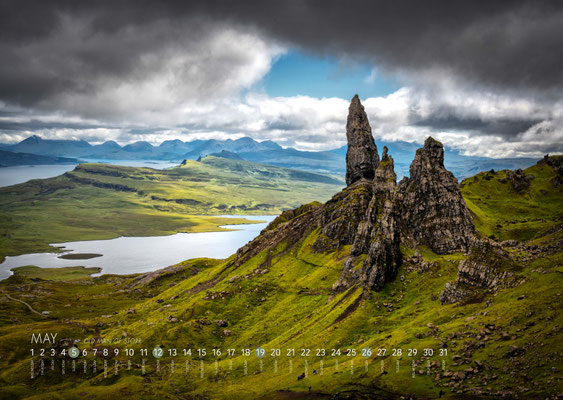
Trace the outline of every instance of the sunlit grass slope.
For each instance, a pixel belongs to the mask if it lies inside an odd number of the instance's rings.
[[[477,229],[487,236],[493,235],[500,240],[528,240],[544,235],[555,226],[561,223],[562,210],[563,186],[555,186],[552,182],[555,176],[553,168],[545,163],[539,163],[524,170],[525,175],[532,176],[529,188],[520,192],[516,191],[507,177],[507,170],[482,172],[472,177],[462,181],[461,190],[468,207],[472,211]],[[554,156],[553,159],[563,158],[563,156]]]
[[[37,180],[0,189],[0,259],[7,255],[54,250],[47,244],[67,241],[101,239],[128,236],[164,235],[176,233],[220,230],[219,225],[245,222],[211,216],[223,214],[276,214],[314,200],[325,201],[342,187],[343,181],[328,176],[242,161],[229,160],[215,157],[206,157],[200,162],[189,160],[181,166],[167,170],[126,167],[101,164],[81,164],[74,170],[56,178]]]

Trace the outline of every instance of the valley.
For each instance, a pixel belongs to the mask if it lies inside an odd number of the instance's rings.
[[[201,162],[189,160],[176,168],[160,170],[99,164],[83,164],[58,177],[41,180],[32,180],[23,184],[0,188],[0,256],[56,251],[49,243],[116,238],[120,236],[145,236],[168,235],[180,232],[219,231],[221,225],[246,223],[242,215],[256,215],[275,214],[314,200],[325,200],[342,187],[344,182],[334,177],[255,163],[206,156]],[[238,214],[242,217],[238,220],[218,217],[223,214]]]

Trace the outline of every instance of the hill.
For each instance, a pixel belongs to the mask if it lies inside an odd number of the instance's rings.
[[[238,399],[333,398],[367,399],[426,398],[472,399],[477,398],[558,398],[562,396],[560,368],[562,362],[560,292],[563,271],[561,215],[561,157],[550,157],[524,171],[498,173],[489,180],[484,173],[463,183],[462,192],[454,176],[444,166],[444,146],[430,137],[416,153],[408,177],[396,184],[392,158],[386,151],[378,155],[362,106],[356,98],[349,109],[347,187],[323,204],[315,202],[282,213],[255,239],[227,260],[195,259],[155,272],[133,276],[105,276],[65,282],[33,282],[23,276],[9,278],[0,285],[13,298],[27,292],[26,302],[35,309],[53,309],[49,319],[30,312],[15,300],[2,302],[1,344],[2,392],[17,398],[123,397],[184,399],[189,398]],[[58,368],[30,380],[30,350],[17,344],[31,332],[52,330],[81,342],[60,340],[51,346],[57,354],[74,346],[80,349],[79,361],[88,360],[87,371],[65,379]],[[543,206],[526,217],[518,215],[538,200]],[[509,194],[511,206],[505,211],[498,207]],[[520,226],[516,231],[507,226],[516,217]],[[99,369],[93,372],[92,361],[96,360]],[[35,363],[31,374],[41,373]],[[61,306],[72,300],[72,309]],[[128,339],[141,341],[134,347]],[[499,241],[503,236],[519,238]]]
[[[62,164],[78,164],[80,160],[73,158],[59,157],[45,156],[28,153],[16,153],[0,150],[0,167],[4,167],[24,165],[39,165]]]
[[[199,162],[187,160],[177,167],[165,170],[116,166],[104,164],[81,164],[72,171],[58,177],[33,181],[0,189],[0,226],[3,234],[0,238],[0,258],[8,255],[55,250],[47,244],[75,240],[88,240],[130,236],[164,235],[179,232],[222,230],[217,226],[238,221],[211,216],[221,214],[275,214],[314,200],[324,200],[343,186],[343,181],[329,176],[238,160],[232,160],[209,156]]]

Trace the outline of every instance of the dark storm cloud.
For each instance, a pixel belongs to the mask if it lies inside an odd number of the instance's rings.
[[[563,154],[563,143],[540,144],[536,143],[531,143],[527,145],[528,149],[527,150],[531,153],[556,154]]]
[[[279,2],[256,7],[247,3],[235,12],[242,19],[254,23],[274,36],[319,52],[342,52],[371,59],[392,69],[397,68],[415,73],[423,69],[440,69],[474,82],[509,89],[530,89],[548,92],[559,90],[563,83],[563,5],[560,1],[534,0],[510,1],[403,0],[385,1],[319,1]]]
[[[509,138],[526,131],[535,125],[542,121],[542,119],[514,118],[515,119],[504,118],[492,119],[468,118],[459,117],[454,113],[444,116],[437,115],[411,122],[412,125],[431,128],[435,130],[441,130],[445,131],[452,130],[477,132],[483,134],[493,134]]]
[[[261,80],[284,47],[340,57],[343,62],[371,61],[378,71],[392,75],[409,90],[373,102],[372,122],[379,135],[404,131],[405,138],[416,141],[431,132],[467,132],[475,148],[491,150],[485,143],[532,142],[526,151],[554,150],[561,143],[563,74],[563,2],[546,0],[424,0],[380,0],[352,1],[337,0],[167,1],[125,0],[103,1],[52,0],[48,1],[0,0],[0,132],[75,130],[88,134],[88,129],[118,129],[124,142],[133,135],[158,136],[169,129],[214,134],[259,133],[282,142],[302,141],[313,148],[334,139],[340,122],[340,108],[308,99],[316,113],[304,112],[301,103],[291,107],[281,98],[262,109],[262,101],[251,104],[237,95]],[[511,143],[495,152],[522,151]]]
[[[198,21],[219,21],[223,24],[252,27],[277,40],[315,52],[347,54],[376,62],[392,72],[399,70],[415,76],[417,72],[427,69],[443,70],[469,82],[510,90],[530,90],[540,94],[558,94],[563,87],[563,7],[559,1],[539,0],[492,1],[412,0],[349,1],[303,0],[275,1],[188,1],[184,2],[148,1],[4,1],[0,2],[0,51],[5,62],[0,63],[0,96],[4,100],[30,106],[62,91],[95,91],[88,84],[90,78],[99,76],[126,77],[143,54],[157,52],[170,41],[181,43],[182,35],[196,33],[188,27]],[[72,39],[72,29],[61,30],[61,26],[76,24],[77,30],[84,21],[89,21],[91,43],[83,47]],[[129,33],[145,32],[141,40],[111,40]],[[56,45],[34,46],[49,37],[62,35]],[[166,25],[166,31],[155,29],[154,24],[159,21]]]

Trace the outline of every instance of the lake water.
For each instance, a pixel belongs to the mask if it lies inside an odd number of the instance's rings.
[[[32,179],[43,179],[58,176],[75,168],[77,164],[58,164],[54,165],[34,165],[17,166],[0,168],[0,187],[8,186],[25,182]],[[103,160],[94,159],[90,160],[84,160],[88,162],[99,162],[108,164],[138,167],[147,167],[155,169],[163,169],[177,166],[181,162],[174,162],[155,160]]]
[[[51,244],[57,247],[64,247],[65,253],[39,253],[8,257],[0,266],[0,280],[5,279],[12,274],[10,269],[21,266],[32,265],[43,267],[62,267],[71,266],[102,267],[102,274],[127,274],[147,272],[170,266],[191,258],[206,257],[222,259],[234,254],[236,250],[255,238],[276,216],[246,216],[225,215],[221,217],[240,218],[257,221],[267,221],[263,223],[240,225],[228,225],[222,227],[237,230],[231,231],[192,233],[179,233],[167,236],[141,237],[122,237],[106,240],[83,241]],[[84,260],[62,259],[58,256],[75,253],[97,253],[103,256]]]
[[[57,176],[72,170],[76,167],[76,164],[66,164],[62,165],[58,164],[59,165],[48,165],[26,166],[17,166],[0,168],[0,187],[8,186],[25,182],[32,179],[43,179]]]

